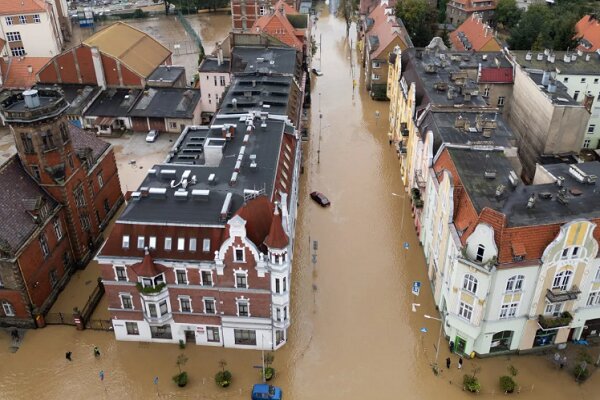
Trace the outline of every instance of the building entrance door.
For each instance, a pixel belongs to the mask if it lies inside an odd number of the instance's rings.
[[[466,345],[466,340],[460,337],[461,336],[456,336],[455,341],[455,352],[460,353],[458,354],[463,354],[465,353]]]
[[[185,335],[185,339],[187,343],[196,343],[195,332],[191,330],[186,330],[184,331]]]

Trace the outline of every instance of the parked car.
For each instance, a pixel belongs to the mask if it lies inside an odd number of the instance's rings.
[[[253,387],[251,400],[282,400],[282,390],[278,387],[266,384],[255,384]]]
[[[159,132],[156,130],[150,130],[147,135],[146,138],[146,142],[153,143],[151,142],[155,142],[159,135]]]
[[[323,207],[327,207],[331,205],[331,204],[327,197],[323,194],[319,192],[315,191],[311,193],[310,194],[311,198],[316,202]]]
[[[323,76],[323,74],[320,69],[314,68],[311,69],[312,73],[318,76]]]

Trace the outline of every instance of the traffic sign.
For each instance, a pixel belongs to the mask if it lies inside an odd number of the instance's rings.
[[[420,292],[421,282],[419,281],[414,281],[412,287],[412,293],[417,296],[418,296]]]

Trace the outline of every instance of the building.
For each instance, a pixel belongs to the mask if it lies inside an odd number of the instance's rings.
[[[453,49],[460,51],[491,52],[497,52],[503,49],[501,45],[496,37],[495,32],[488,24],[483,22],[480,14],[474,13],[467,19],[454,31],[450,33],[450,39]]]
[[[111,87],[143,89],[155,71],[162,65],[172,65],[171,52],[157,41],[147,34],[121,22],[116,22],[92,35],[78,46],[54,56],[50,62],[43,67],[37,75],[38,82],[45,84],[79,84],[99,86],[103,88]]]
[[[200,65],[198,69],[199,75],[198,85],[201,91],[201,105],[203,121],[209,121],[217,110],[219,104],[230,84],[231,80],[231,62],[229,58],[224,58],[223,54],[223,50],[218,48],[216,57],[205,57]]]
[[[429,170],[421,240],[428,264],[428,273],[433,289],[435,302],[441,313],[445,335],[457,353],[482,355],[543,349],[558,344],[598,335],[600,324],[600,263],[598,258],[599,212],[588,204],[598,204],[596,180],[600,170],[600,163],[538,165],[533,184],[527,186],[522,183],[503,151],[489,147],[462,147],[448,146],[436,154]]]
[[[59,90],[69,105],[67,109],[64,113],[66,119],[72,124],[79,128],[84,127],[84,114],[102,92],[101,88],[96,86],[72,84],[54,85],[50,85],[36,84],[34,88],[40,90]]]
[[[7,42],[0,50],[0,54],[13,57],[29,56],[34,57],[52,57],[60,53],[64,46],[63,28],[61,22],[69,24],[69,21],[64,19],[63,12],[67,10],[62,8],[67,4],[61,0],[52,1],[32,0],[20,0],[18,1],[3,1],[0,5],[0,38]]]
[[[287,4],[283,0],[279,0],[269,12],[257,19],[251,29],[255,32],[263,32],[276,38],[287,45],[305,53],[310,46],[308,42],[310,27],[309,28],[310,20],[308,14],[300,14],[292,7]]]
[[[49,61],[49,57],[8,57],[6,58],[0,58],[0,88],[11,89],[19,89],[24,90],[32,88],[36,82],[36,73]]]
[[[446,21],[456,26],[461,25],[475,13],[479,14],[483,22],[487,24],[492,24],[494,20],[494,16],[496,7],[496,0],[452,0],[447,2],[446,7]]]
[[[98,134],[110,135],[116,130],[122,131],[133,129],[133,124],[130,112],[143,93],[143,91],[139,89],[110,88],[101,92],[87,108],[83,114],[83,120],[84,128],[89,129],[95,129]],[[158,120],[157,128],[163,126],[163,119]],[[147,130],[144,120],[142,132]]]
[[[233,31],[249,31],[260,17],[269,14],[277,2],[277,0],[231,0],[232,26]],[[295,10],[297,10],[299,5],[299,1],[293,0],[286,0],[285,3]]]
[[[272,49],[234,48],[236,68],[251,68],[253,72],[236,77],[223,102],[223,108],[214,117],[210,126],[190,126],[186,128],[163,163],[152,167],[137,191],[132,194],[128,204],[98,256],[117,339],[176,343],[181,340],[195,344],[254,349],[276,349],[285,344],[290,320],[291,265],[298,200],[298,179],[300,170],[301,142],[296,122],[287,116],[292,77],[273,70],[294,71],[295,50],[288,48],[286,57]],[[258,63],[257,56],[274,62],[267,62],[271,69],[253,68]],[[243,92],[251,93],[248,100]]]
[[[187,84],[185,72],[185,67],[181,66],[175,66],[166,64],[168,65],[159,65],[148,77],[145,84],[150,87],[181,88],[185,88]]]
[[[409,36],[401,20],[395,17],[394,1],[383,0],[364,20],[359,33],[359,50],[361,51],[364,68],[364,77],[367,89],[373,98],[382,100],[387,98],[388,61],[390,54],[413,46]]]
[[[555,54],[548,52],[547,56],[542,53],[535,55],[538,68],[530,68],[534,57],[531,53],[525,55],[525,59],[514,58],[514,87],[510,107],[509,120],[518,138],[519,155],[523,165],[523,179],[530,183],[535,173],[535,167],[541,155],[548,154],[579,153],[583,143],[591,112],[583,105],[581,101],[570,96],[566,87],[555,75]]]
[[[60,92],[53,90],[31,90],[24,92],[12,92],[2,100],[1,108],[4,120],[9,123],[18,153],[0,168],[0,180],[3,224],[0,230],[0,301],[3,305],[0,324],[33,328],[49,309],[70,277],[75,266],[85,266],[102,240],[102,232],[123,200],[113,151],[109,144],[69,124],[63,114],[69,106]]]
[[[596,149],[600,148],[600,100],[600,56],[592,53],[574,52],[556,52],[547,50],[544,52],[510,51],[517,63],[526,68],[549,72],[552,79],[560,82],[565,86],[568,96],[588,110],[590,114],[588,123],[582,126],[583,130],[582,141],[579,145],[580,148],[589,149]]]
[[[595,14],[583,16],[577,23],[575,27],[576,34],[575,38],[579,40],[579,44],[577,50],[584,52],[596,52],[600,47],[600,22]]]

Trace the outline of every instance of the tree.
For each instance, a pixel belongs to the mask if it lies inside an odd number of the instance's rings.
[[[431,40],[434,36],[436,31],[438,14],[437,10],[430,5],[426,0],[404,0],[396,3],[396,16],[402,20],[407,31],[415,47],[423,47],[429,44]]]
[[[343,17],[346,23],[346,34],[349,35],[350,25],[354,21],[355,13],[358,7],[358,0],[340,0],[337,12],[339,16]]]
[[[543,32],[547,23],[549,23],[552,18],[552,13],[548,7],[544,4],[532,4],[526,12],[522,16],[518,23],[511,31],[511,35],[508,41],[511,49],[520,50],[527,50],[531,49],[534,42],[545,47],[545,35]]]
[[[518,8],[515,0],[499,0],[497,4],[495,13],[497,22],[502,24],[506,28],[510,29],[518,23],[521,17],[521,10]]]

